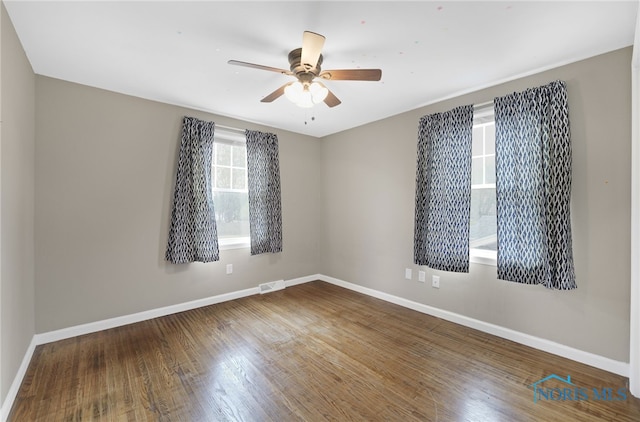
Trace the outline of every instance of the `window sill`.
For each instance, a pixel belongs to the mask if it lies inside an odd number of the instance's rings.
[[[493,266],[497,266],[497,255],[496,251],[491,251],[479,249],[470,249],[470,262],[483,265]]]
[[[246,237],[242,238],[228,238],[219,240],[219,250],[226,250],[239,249],[250,248],[250,238]]]

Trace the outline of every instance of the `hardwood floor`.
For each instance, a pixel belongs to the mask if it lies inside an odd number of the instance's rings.
[[[640,400],[625,392],[628,379],[329,284],[318,281],[263,295],[253,296],[83,336],[38,346],[11,412],[8,421],[283,421],[353,420],[382,421],[640,421]],[[545,383],[547,398],[540,394],[536,403],[531,385],[552,374],[571,378],[572,386],[553,378]],[[575,400],[559,400],[561,394]]]

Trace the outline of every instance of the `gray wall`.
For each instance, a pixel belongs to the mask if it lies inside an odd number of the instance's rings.
[[[629,362],[630,226],[631,48],[627,48],[421,108],[324,138],[322,142],[321,161],[323,186],[322,207],[322,272],[327,275],[388,293],[624,362]],[[417,266],[413,265],[413,236],[416,151],[418,121],[421,116],[466,104],[490,101],[495,97],[545,84],[556,79],[566,80],[568,88],[573,150],[572,226],[578,290],[562,292],[497,280],[495,267],[472,264],[469,274],[456,274],[426,269],[428,280],[433,273],[441,276],[440,290],[416,281]],[[404,267],[414,268],[414,280],[404,280]]]
[[[37,75],[36,80],[36,298],[36,331],[40,333],[254,287],[262,282],[306,276],[319,273],[320,199],[320,143],[318,139],[128,96]],[[283,253],[252,256],[247,249],[222,251],[220,262],[205,264],[170,265],[164,259],[182,119],[186,114],[229,126],[274,131],[279,137],[283,215]],[[225,275],[225,265],[234,264],[234,274]]]
[[[34,159],[35,137],[34,125],[35,117],[35,77],[3,4],[0,4],[1,33],[0,60],[0,250],[0,369],[0,402],[4,402],[8,391],[34,334]]]

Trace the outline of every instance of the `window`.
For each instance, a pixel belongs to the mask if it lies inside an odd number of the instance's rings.
[[[472,147],[472,184],[470,226],[470,256],[472,262],[491,264],[495,265],[497,246],[496,191],[495,178],[495,125],[493,107],[487,109],[474,112],[474,121]]]
[[[214,145],[212,165],[212,175],[213,197],[219,244],[221,249],[228,249],[250,247],[249,222],[249,207],[248,200],[247,177],[246,142],[245,135],[217,128],[214,135]]]

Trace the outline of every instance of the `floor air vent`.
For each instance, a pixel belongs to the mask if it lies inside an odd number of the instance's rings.
[[[262,294],[274,291],[281,290],[285,288],[285,284],[284,280],[278,280],[276,281],[259,284],[260,294]]]

